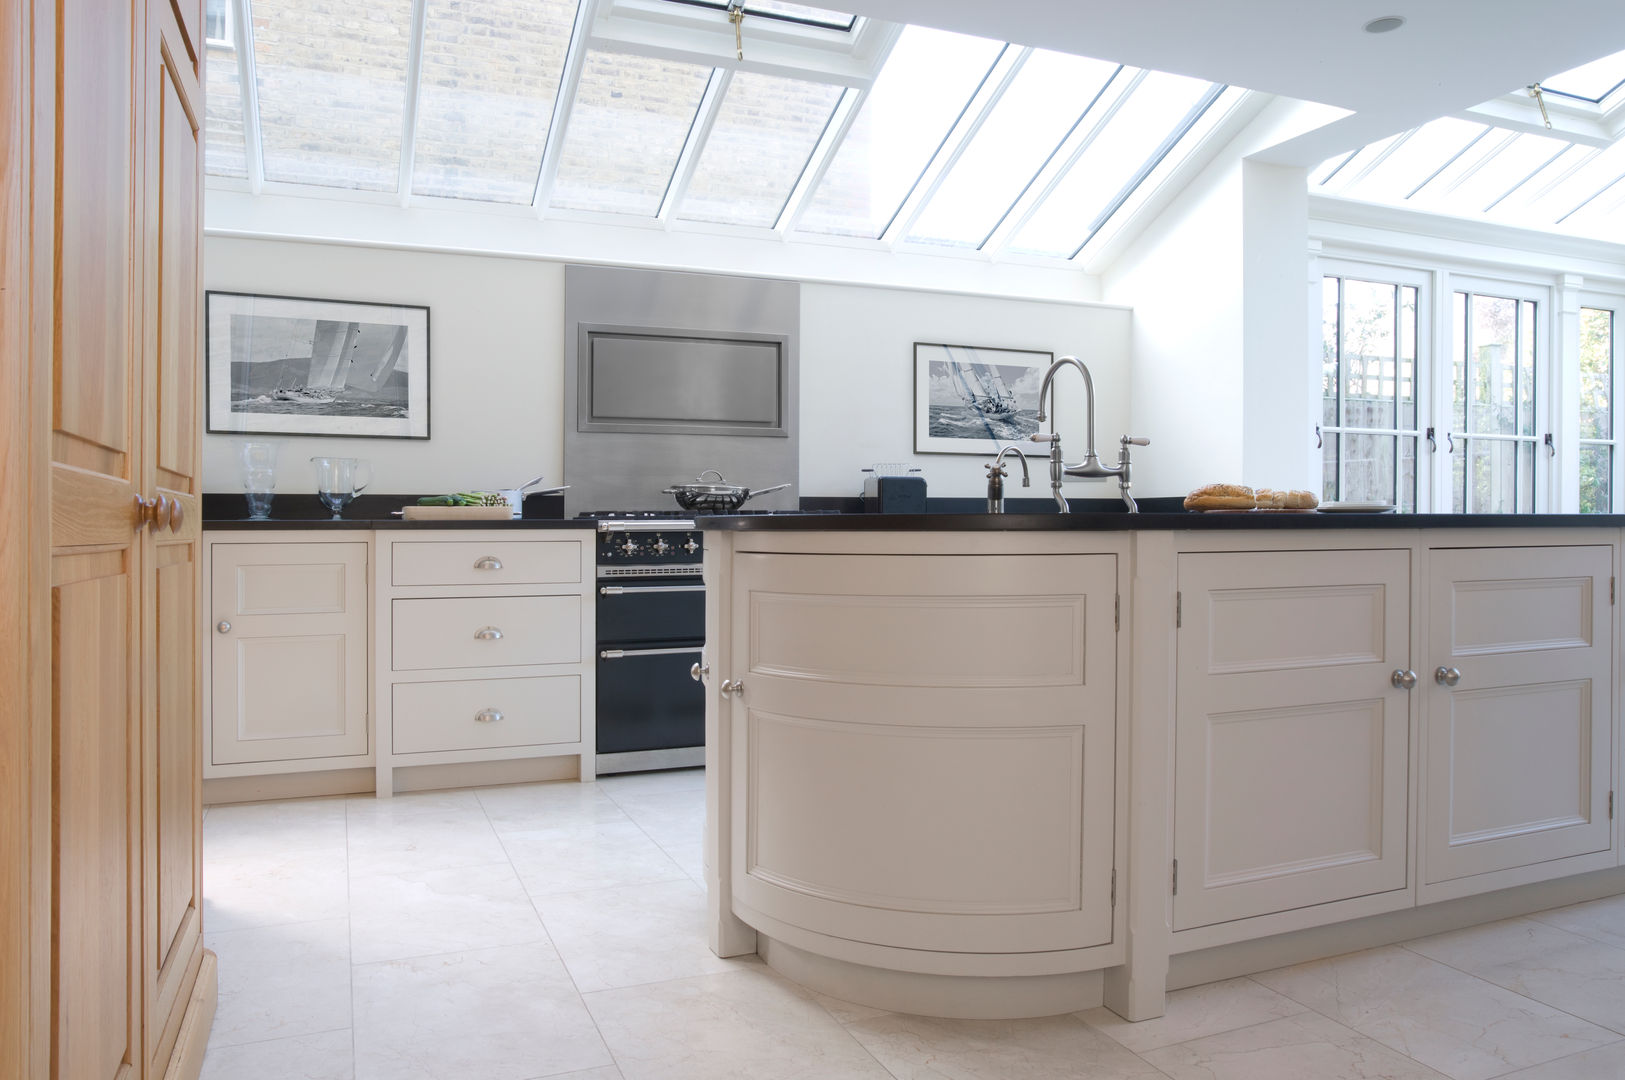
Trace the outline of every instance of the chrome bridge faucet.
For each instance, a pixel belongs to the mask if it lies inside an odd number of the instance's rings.
[[[1138,505],[1130,493],[1131,479],[1130,445],[1147,446],[1150,442],[1149,438],[1126,435],[1121,437],[1118,461],[1114,467],[1101,463],[1095,448],[1095,399],[1091,376],[1086,366],[1074,356],[1063,356],[1052,363],[1045,373],[1039,393],[1038,422],[1046,421],[1046,400],[1049,408],[1050,433],[1038,432],[1030,436],[1030,441],[1049,444],[1051,488],[1060,513],[1070,513],[1070,508],[1062,492],[1062,482],[1065,476],[1088,478],[1118,477],[1121,496],[1130,513],[1138,513]],[[1084,460],[1072,465],[1064,465],[1059,434],[1055,429],[1054,376],[1064,365],[1076,368],[1083,377],[1086,395],[1086,450]]]

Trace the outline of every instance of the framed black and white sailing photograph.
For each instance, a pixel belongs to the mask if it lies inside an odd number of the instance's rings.
[[[208,432],[425,439],[429,437],[429,309],[425,306],[359,302],[210,291],[206,294],[207,428]]]
[[[1051,352],[934,343],[914,343],[914,449],[916,453],[957,453],[987,455],[996,453],[1000,445],[1024,440],[1038,430],[1038,392],[1044,373],[1054,358]]]

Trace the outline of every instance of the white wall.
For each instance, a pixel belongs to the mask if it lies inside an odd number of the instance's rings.
[[[1079,357],[1089,367],[1097,390],[1097,446],[1107,464],[1115,462],[1118,436],[1129,432],[1130,313],[1124,309],[1084,303],[1018,301],[907,290],[808,284],[802,290],[801,407],[802,495],[851,496],[861,494],[864,467],[881,462],[907,462],[920,466],[931,496],[979,497],[986,493],[986,455],[914,454],[913,447],[914,342],[929,342],[1038,350]],[[1061,433],[1067,461],[1082,459],[1084,444],[1081,381],[1071,370],[1057,376]],[[1021,490],[1017,466],[1011,466],[1007,497],[1049,497],[1047,463],[1042,456],[1032,462],[1033,488]],[[1116,481],[1067,481],[1067,497],[1116,497]],[[1155,446],[1137,452],[1136,465],[1155,456]],[[1136,480],[1136,495],[1163,494]]]
[[[562,266],[530,260],[398,252],[381,249],[208,237],[204,248],[206,289],[425,305],[430,308],[431,439],[427,440],[283,437],[277,490],[284,492],[314,492],[313,455],[366,457],[374,466],[376,492],[419,492],[516,486],[540,473],[557,483],[562,463]],[[212,492],[240,491],[233,450],[238,437],[212,434],[204,438],[204,488]]]
[[[428,305],[430,309],[431,438],[426,441],[284,437],[278,491],[314,491],[311,455],[366,457],[375,466],[374,492],[417,492],[513,486],[542,472],[554,483],[562,477],[563,264],[549,261],[210,236],[204,245],[207,289]],[[1028,301],[876,287],[808,284],[802,290],[800,494],[849,497],[861,492],[861,468],[878,461],[915,461],[923,466],[931,495],[979,496],[986,490],[982,456],[912,454],[913,342],[926,340],[1079,354],[1093,372],[1098,397],[1098,437],[1104,460],[1114,462],[1117,437],[1129,430],[1129,312],[1120,309],[1069,301]],[[234,454],[238,436],[205,435],[204,488],[212,492],[240,491]],[[1062,430],[1068,461],[1082,457],[1082,397],[1075,374],[1063,373],[1060,383]],[[1069,495],[1111,497],[1116,484],[1069,481]],[[1011,494],[1047,496],[1047,474],[1039,460],[1032,491]],[[759,487],[789,478],[740,476],[736,481]],[[1140,451],[1136,462],[1152,460],[1159,447]],[[1165,493],[1137,480],[1138,494]]]

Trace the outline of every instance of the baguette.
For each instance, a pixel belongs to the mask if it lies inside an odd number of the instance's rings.
[[[1195,511],[1226,510],[1250,510],[1256,506],[1255,494],[1252,488],[1243,485],[1214,483],[1196,488],[1186,496],[1183,504],[1185,509]]]

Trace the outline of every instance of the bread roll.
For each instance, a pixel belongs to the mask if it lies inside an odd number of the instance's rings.
[[[1223,510],[1250,510],[1256,506],[1254,490],[1242,485],[1214,483],[1202,486],[1192,491],[1184,500],[1184,509],[1196,511]]]
[[[1318,506],[1319,502],[1318,498],[1313,492],[1305,490],[1293,490],[1284,493],[1284,507],[1294,509],[1312,509]]]

